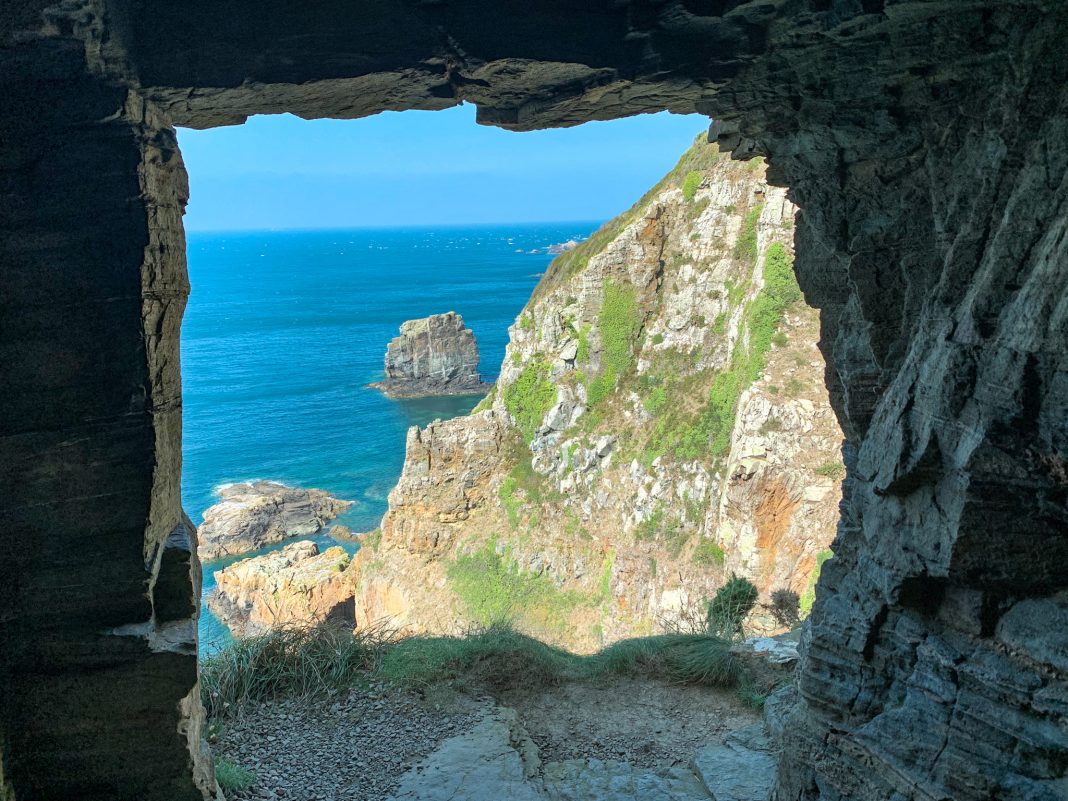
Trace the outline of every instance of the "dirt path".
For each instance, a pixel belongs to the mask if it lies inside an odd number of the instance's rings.
[[[248,799],[291,799],[295,801],[381,801],[396,792],[402,777],[447,740],[469,732],[508,707],[539,751],[541,764],[588,759],[629,763],[637,768],[665,769],[690,763],[700,746],[722,741],[726,733],[759,720],[728,691],[667,685],[656,681],[626,679],[604,684],[578,682],[541,690],[504,692],[497,699],[439,692],[429,697],[390,688],[355,689],[325,705],[311,705],[290,700],[249,706],[242,716],[228,723],[212,745],[217,756],[256,773],[257,781],[249,790],[228,796],[233,801]]]

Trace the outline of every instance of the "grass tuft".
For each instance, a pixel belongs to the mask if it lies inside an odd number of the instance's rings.
[[[282,695],[305,697],[327,695],[348,685],[355,673],[373,668],[381,638],[376,632],[354,635],[350,630],[327,625],[311,628],[281,628],[262,635],[241,639],[201,663],[200,682],[203,703],[210,717],[222,717],[251,701],[259,701]]]
[[[215,762],[215,773],[217,781],[224,794],[230,794],[247,790],[255,784],[256,776],[253,772],[225,760],[220,759]]]
[[[384,633],[354,634],[324,627],[301,630],[280,630],[238,642],[202,665],[202,692],[209,719],[217,720],[237,713],[243,704],[280,696],[325,697],[339,689],[369,680],[384,681],[403,688],[424,689],[441,683],[460,687],[486,687],[498,690],[556,685],[569,680],[600,679],[616,676],[643,676],[678,683],[722,687],[735,687],[742,673],[728,640],[709,633],[656,635],[619,641],[592,655],[578,655],[520,633],[507,623],[497,623],[461,636],[421,636],[393,639]],[[271,658],[247,658],[252,654],[269,654]]]

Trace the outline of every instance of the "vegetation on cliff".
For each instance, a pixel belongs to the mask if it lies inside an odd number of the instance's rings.
[[[543,360],[536,360],[526,365],[516,380],[505,388],[503,395],[505,406],[528,442],[534,438],[537,429],[545,415],[554,404],[557,396],[557,389],[549,379],[549,364]]]
[[[590,381],[588,389],[588,404],[593,408],[614,390],[620,378],[630,372],[634,363],[634,347],[643,322],[632,286],[610,280],[604,285],[604,297],[598,320],[602,345],[603,372]]]
[[[616,640],[661,631],[702,618],[701,601],[727,582],[732,571],[758,580],[765,600],[777,588],[802,593],[817,551],[831,539],[837,501],[833,477],[816,469],[837,456],[841,444],[826,397],[818,395],[823,362],[812,344],[817,315],[803,304],[791,265],[792,208],[783,191],[765,184],[763,166],[729,161],[712,145],[698,140],[670,174],[633,207],[578,247],[556,258],[513,328],[495,392],[473,417],[436,425],[427,441],[411,455],[384,522],[381,553],[364,565],[366,623],[394,614],[409,631],[456,634],[467,625],[485,627],[500,618],[545,641],[590,653]],[[778,626],[761,604],[753,608],[769,632]]]
[[[670,188],[678,188],[692,200],[701,182],[701,177],[719,160],[726,157],[715,146],[708,143],[706,134],[702,133],[696,137],[694,143],[682,156],[674,168],[649,190],[627,211],[606,223],[592,235],[572,250],[564,253],[554,260],[534,293],[534,300],[544,296],[568,279],[586,269],[591,259],[599,254],[629,226],[639,219],[655,198]],[[692,177],[695,173],[699,176],[695,183]]]
[[[394,637],[387,631],[354,632],[326,624],[309,628],[283,628],[238,641],[201,663],[201,697],[209,718],[218,719],[238,713],[246,703],[286,696],[322,698],[351,685],[373,679],[405,687],[424,688],[443,683],[455,686],[524,687],[615,676],[642,676],[686,684],[747,688],[752,682],[731,647],[743,635],[742,620],[757,597],[754,586],[736,578],[706,604],[706,623],[703,629],[622,640],[589,655],[576,654],[520,633],[505,620],[492,621],[462,637]],[[487,614],[505,611],[491,606],[483,608]]]

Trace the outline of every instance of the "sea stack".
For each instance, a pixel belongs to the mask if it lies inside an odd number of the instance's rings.
[[[400,334],[388,344],[384,364],[386,379],[371,385],[391,397],[402,398],[453,395],[485,394],[491,386],[482,381],[478,372],[479,352],[473,331],[465,327],[461,316],[452,311],[408,321],[401,325]]]

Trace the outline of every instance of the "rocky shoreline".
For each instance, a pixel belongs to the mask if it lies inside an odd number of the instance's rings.
[[[198,554],[202,560],[214,560],[255,550],[292,538],[312,536],[325,529],[332,520],[352,506],[355,502],[337,499],[322,490],[293,488],[275,481],[258,480],[221,486],[217,491],[221,501],[205,510],[203,523],[198,528]]]

